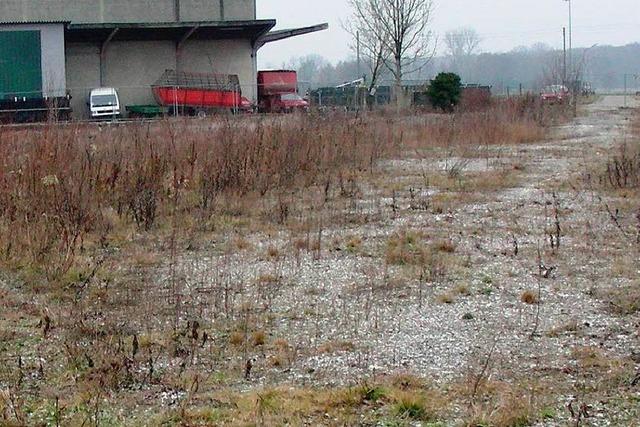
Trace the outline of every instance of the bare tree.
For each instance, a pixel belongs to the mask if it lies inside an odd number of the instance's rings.
[[[432,0],[353,0],[352,5],[356,14],[360,15],[371,33],[378,35],[378,40],[388,53],[388,59],[383,61],[385,66],[393,75],[395,83],[395,96],[399,108],[402,103],[402,79],[405,74],[415,71],[428,63],[428,59],[433,57],[435,50],[433,33],[430,29],[433,5]]]
[[[303,84],[308,84],[313,85],[318,83],[318,77],[322,74],[321,70],[330,64],[325,58],[317,54],[310,54],[305,56],[296,58],[296,57],[291,58],[288,64],[283,64],[282,68],[297,70],[299,81]]]
[[[471,28],[462,28],[450,31],[445,34],[444,41],[446,52],[450,58],[453,69],[459,72],[466,74],[470,59],[474,54],[478,53],[478,49],[482,41],[477,31]]]
[[[550,51],[548,52],[544,61],[543,60],[543,65],[541,81],[541,86],[555,85],[556,84],[565,83],[564,77],[563,58],[561,52]]]
[[[372,20],[367,5],[368,1],[356,0],[348,0],[353,12],[350,20],[343,24],[344,29],[351,35],[356,44],[351,44],[351,49],[358,52],[365,60],[370,74],[369,78],[368,91],[370,94],[377,83],[385,64],[388,60],[390,55],[388,40],[384,39],[385,35],[383,32],[379,21]]]
[[[447,54],[454,58],[461,58],[468,57],[476,53],[482,41],[477,31],[471,28],[460,28],[460,29],[449,31],[446,33],[444,41]]]

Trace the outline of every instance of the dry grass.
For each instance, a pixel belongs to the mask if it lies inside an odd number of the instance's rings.
[[[440,304],[453,304],[455,301],[455,297],[452,293],[446,292],[438,295],[436,299]]]
[[[0,423],[26,424],[25,412],[5,414],[6,402],[17,401],[39,424],[84,425],[351,425],[396,425],[449,419],[451,398],[414,377],[371,379],[371,385],[333,388],[296,387],[282,382],[303,358],[319,355],[330,357],[361,350],[353,341],[332,339],[322,332],[322,306],[303,304],[288,311],[275,311],[273,301],[290,289],[282,269],[301,267],[303,255],[317,259],[339,247],[341,257],[380,257],[380,268],[402,270],[379,278],[363,267],[372,299],[381,281],[385,289],[405,295],[416,270],[429,282],[441,281],[461,256],[456,235],[428,236],[417,227],[400,227],[397,233],[378,241],[347,227],[376,223],[381,211],[394,211],[402,208],[373,207],[370,211],[358,205],[363,192],[382,193],[370,183],[389,179],[378,175],[378,161],[418,151],[447,149],[456,144],[487,145],[521,143],[541,138],[547,118],[543,107],[522,102],[500,103],[482,113],[406,117],[299,117],[243,121],[227,120],[188,122],[174,121],[97,129],[78,126],[0,132],[0,261],[13,280],[0,293],[2,307],[11,307],[0,314],[1,358],[9,361],[0,368]],[[481,197],[452,187],[452,191],[434,196],[429,207],[432,213],[444,213]],[[311,344],[277,329],[280,323],[317,320],[319,338]],[[473,191],[497,189],[503,184],[501,175],[463,174]],[[238,254],[255,260],[260,270],[238,278],[224,270]],[[301,297],[322,295],[322,287],[295,288]],[[441,301],[448,304],[470,290],[460,287]],[[318,211],[334,213],[328,224]],[[181,261],[207,253],[185,267]]]
[[[352,352],[355,350],[355,346],[352,342],[348,341],[330,341],[326,342],[319,346],[318,351],[320,353],[324,353],[329,354],[339,352]]]
[[[521,301],[522,303],[532,305],[538,303],[538,295],[536,291],[528,290],[522,293],[521,297]]]
[[[598,292],[600,297],[607,303],[611,311],[620,315],[628,315],[636,313],[640,311],[640,281],[636,280],[629,284],[610,289],[602,290]]]
[[[543,125],[535,119],[544,116],[542,107],[527,100],[499,103],[482,114],[460,114],[456,117],[438,116],[417,117],[409,123],[374,116],[354,120],[342,117],[299,118],[286,123],[276,120],[247,122],[232,120],[212,123],[207,132],[190,122],[167,122],[151,125],[143,124],[101,129],[81,127],[50,127],[43,130],[0,132],[0,158],[5,159],[0,175],[0,225],[1,257],[12,263],[42,268],[49,278],[58,278],[72,267],[82,251],[121,244],[137,232],[171,233],[176,228],[193,235],[198,231],[214,227],[224,215],[235,218],[254,210],[244,202],[270,196],[274,203],[266,214],[275,225],[288,221],[295,208],[293,201],[286,193],[319,185],[328,188],[338,184],[343,195],[349,195],[358,171],[373,170],[378,159],[406,150],[421,149],[471,143],[477,145],[523,142],[542,139]],[[504,184],[505,174],[469,176],[467,185],[480,192]],[[237,251],[249,248],[240,236],[232,245]]]
[[[468,285],[461,283],[462,284],[458,284],[455,288],[455,292],[460,295],[464,296],[468,296],[472,294],[471,290]]]
[[[376,160],[399,143],[400,139],[375,122],[321,119],[308,119],[289,124],[230,121],[215,123],[212,131],[202,132],[192,123],[170,122],[153,125],[134,125],[98,131],[94,129],[68,127],[0,134],[0,157],[5,160],[0,173],[0,236],[2,257],[9,260],[28,260],[32,265],[44,267],[49,277],[59,276],[71,268],[78,254],[89,246],[110,245],[115,229],[134,224],[141,232],[178,226],[182,229],[202,228],[217,213],[234,205],[222,201],[231,196],[264,196],[284,189],[303,188],[333,180],[341,170],[364,170],[372,168]],[[290,212],[289,201],[278,199],[273,220],[277,222],[286,221]],[[235,245],[240,250],[247,248],[240,238]]]
[[[429,144],[443,147],[464,146],[486,146],[529,143],[542,140],[545,136],[545,126],[563,117],[563,111],[543,105],[534,97],[515,98],[494,103],[493,107],[482,112],[472,113],[465,113],[451,116],[429,115],[414,125],[414,129],[420,126],[429,128]],[[424,147],[422,139],[409,140],[409,148],[419,149]]]
[[[262,346],[266,343],[267,337],[266,333],[264,331],[260,330],[261,331],[255,331],[252,335],[252,341],[254,346]]]
[[[448,253],[454,253],[456,250],[456,244],[449,239],[445,239],[447,240],[441,240],[437,242],[434,244],[434,248],[438,251]]]
[[[425,244],[425,237],[421,232],[413,230],[403,229],[388,239],[385,255],[386,263],[394,265],[427,265],[432,255],[431,248]]]

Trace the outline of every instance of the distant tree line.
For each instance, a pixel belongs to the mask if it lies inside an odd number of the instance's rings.
[[[446,34],[444,41],[446,54],[421,60],[425,63],[417,65],[413,59],[413,72],[408,71],[402,75],[403,81],[413,83],[429,80],[441,72],[454,72],[461,76],[463,83],[479,84],[492,86],[495,93],[517,92],[522,84],[523,90],[537,90],[547,84],[562,82],[562,52],[543,44],[537,44],[527,47],[519,47],[504,53],[487,53],[479,52],[480,40],[472,30],[462,29]],[[581,64],[581,79],[589,82],[598,90],[618,90],[624,87],[624,75],[640,74],[640,42],[621,46],[597,46],[587,49],[574,49],[572,62]],[[328,86],[333,86],[358,79],[358,65],[356,59],[352,58],[333,64],[318,55],[310,55],[299,58],[292,58],[286,66],[297,70],[303,87],[314,88]],[[392,86],[395,77],[386,69],[380,71],[379,83]],[[627,83],[631,89],[638,89],[640,82],[630,78]],[[368,67],[361,63],[360,72],[366,75]]]

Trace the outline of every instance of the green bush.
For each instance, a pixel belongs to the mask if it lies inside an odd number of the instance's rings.
[[[462,88],[461,87],[461,79],[456,73],[443,73],[445,72],[439,74],[432,80],[427,92],[430,101],[433,106],[447,112],[452,112],[454,108],[460,101]]]

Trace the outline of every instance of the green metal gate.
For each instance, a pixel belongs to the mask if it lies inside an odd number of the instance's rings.
[[[0,99],[15,97],[38,98],[42,96],[41,37],[40,31],[0,31]]]

